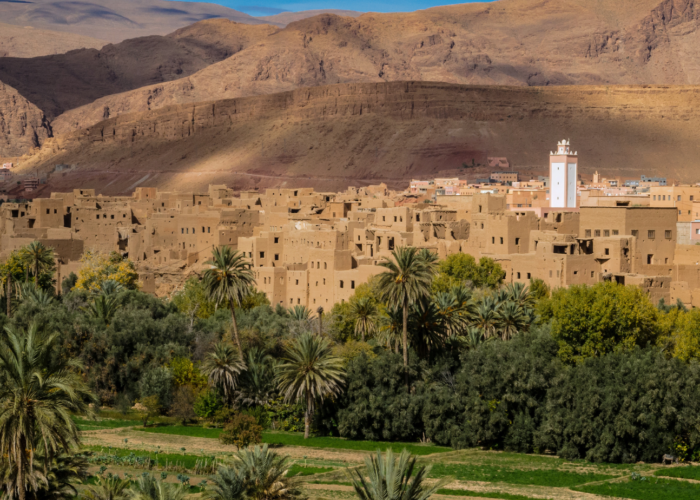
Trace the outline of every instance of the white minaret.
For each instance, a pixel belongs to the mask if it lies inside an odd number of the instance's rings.
[[[578,162],[577,153],[572,153],[570,147],[570,141],[563,140],[558,143],[556,152],[550,152],[550,207],[565,208],[575,208],[577,205],[577,193],[576,189],[577,179],[577,168]]]

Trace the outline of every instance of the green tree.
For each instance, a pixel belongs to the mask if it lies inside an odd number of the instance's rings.
[[[611,281],[590,286],[580,285],[556,290],[548,301],[549,316],[542,319],[552,321],[552,334],[560,346],[559,354],[565,362],[575,362],[587,357],[606,354],[620,348],[627,349],[637,346],[654,345],[658,340],[660,330],[657,323],[659,314],[644,292],[639,287],[619,285]]]
[[[75,285],[75,289],[96,293],[101,291],[102,283],[109,280],[115,281],[127,289],[132,290],[138,289],[138,274],[132,261],[124,258],[116,252],[108,254],[90,251],[86,251],[81,258],[81,267],[78,274],[78,279]]]
[[[383,457],[380,451],[376,451],[376,455],[365,458],[365,471],[355,470],[348,474],[353,483],[356,494],[362,500],[426,500],[448,483],[452,481],[450,477],[443,478],[431,484],[427,484],[426,480],[430,471],[430,467],[416,467],[416,460],[405,448],[399,456],[395,457],[392,450],[388,449]]]
[[[235,311],[235,307],[240,305],[255,284],[254,276],[251,270],[251,265],[242,252],[230,249],[229,245],[213,249],[212,260],[206,263],[212,267],[204,272],[204,285],[208,295],[217,305],[224,304],[230,308],[234,335],[240,358],[243,359],[243,352],[239,336]]]
[[[139,393],[142,399],[152,396],[156,396],[162,410],[168,411],[172,403],[173,395],[173,377],[170,368],[160,366],[152,368],[146,371],[139,380]]]
[[[20,257],[36,279],[41,275],[47,273],[53,274],[55,267],[55,256],[53,248],[47,247],[38,241],[34,241],[20,249]]]
[[[433,283],[433,292],[445,292],[456,286],[463,287],[476,287],[474,288],[486,287],[494,289],[498,287],[503,282],[504,273],[500,265],[492,259],[483,256],[477,263],[474,257],[468,254],[461,253],[457,253],[449,256],[439,264],[438,273]]]
[[[501,306],[492,296],[486,296],[476,308],[473,321],[473,325],[480,330],[485,338],[492,338],[496,333],[500,323],[500,318],[499,314]]]
[[[262,442],[262,428],[253,416],[237,413],[232,420],[226,424],[222,432],[219,436],[219,440],[224,444],[231,444],[236,446],[239,450],[247,448],[250,444],[257,444]]]
[[[31,473],[35,452],[34,443],[41,443],[46,457],[49,461],[63,452],[69,452],[79,441],[78,431],[71,415],[89,413],[88,403],[95,401],[78,373],[81,367],[75,359],[53,355],[59,344],[59,337],[55,334],[47,335],[40,332],[36,321],[25,331],[12,327],[5,327],[5,336],[0,339],[0,454],[9,465],[17,470],[17,494],[20,500],[26,500],[26,476]]]
[[[508,301],[501,305],[498,312],[498,330],[503,340],[509,340],[520,332],[527,330],[530,322],[529,317],[516,302]]]
[[[402,339],[403,347],[404,366],[408,367],[408,322],[409,308],[422,298],[429,295],[432,277],[430,267],[420,256],[416,248],[412,247],[400,247],[392,252],[393,260],[386,257],[378,264],[387,269],[379,277],[378,286],[380,297],[389,307],[402,309],[403,317]]]
[[[306,402],[305,421],[305,438],[309,438],[311,416],[313,412],[316,401],[331,396],[339,394],[343,385],[344,370],[342,366],[343,360],[333,355],[329,341],[308,333],[299,337],[287,349],[281,363],[277,366],[277,378],[279,390],[284,394],[285,402]]]
[[[193,276],[187,279],[182,290],[180,290],[173,294],[172,301],[178,309],[190,319],[190,324],[193,325],[195,318],[206,319],[213,315],[216,309],[216,303],[210,299],[202,281]]]
[[[361,340],[364,342],[366,337],[372,335],[376,330],[378,319],[378,308],[376,303],[372,297],[366,296],[350,302],[350,312],[353,316],[355,320],[355,325],[354,330],[356,335],[360,336]]]
[[[238,378],[240,374],[246,367],[244,363],[234,347],[229,343],[221,343],[215,344],[214,351],[208,354],[202,368],[203,373],[208,377],[210,383],[215,387],[222,391],[227,400],[230,400],[238,384]]]
[[[162,406],[160,402],[157,394],[153,394],[148,396],[143,397],[138,401],[143,407],[145,409],[144,414],[144,419],[143,426],[146,427],[148,423],[148,418],[158,416],[162,410]]]
[[[296,305],[289,308],[288,311],[290,318],[295,321],[307,321],[312,319],[312,311],[305,306],[300,305]]]

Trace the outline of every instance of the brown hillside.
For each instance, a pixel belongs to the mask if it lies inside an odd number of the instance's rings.
[[[639,178],[640,174],[661,174],[684,181],[695,181],[700,150],[700,87],[632,86],[609,87],[571,86],[547,87],[465,86],[441,83],[399,82],[364,84],[346,84],[300,89],[291,92],[187,105],[172,105],[149,112],[124,115],[48,141],[37,155],[21,162],[20,171],[51,170],[56,163],[78,163],[77,172],[52,175],[46,189],[66,189],[76,186],[93,187],[107,194],[130,193],[136,185],[178,190],[205,189],[208,183],[226,183],[237,188],[276,186],[313,186],[322,190],[384,181],[395,187],[405,187],[412,176],[425,176],[452,169],[471,179],[484,173],[462,168],[462,163],[483,162],[486,156],[507,156],[516,170],[544,173],[554,141],[569,137],[580,156],[582,174],[598,172]]]
[[[0,23],[0,57],[12,57],[31,58],[60,53],[83,48],[90,48],[99,49],[108,43],[102,40],[70,33],[36,29],[30,27],[18,26]]]
[[[292,22],[299,21],[308,18],[324,14],[332,14],[345,17],[358,17],[363,13],[361,12],[349,10],[329,9],[323,10],[312,10],[293,12],[283,12],[278,14],[267,16],[259,16],[256,18],[275,25],[285,26]]]
[[[278,28],[268,25],[249,25],[236,23],[225,19],[215,19],[197,23],[166,36],[153,36],[131,39],[114,45],[110,44],[100,50],[90,49],[75,50],[67,53],[27,59],[17,58],[0,58],[0,80],[12,86],[26,98],[41,109],[51,120],[66,111],[92,102],[101,97],[185,77],[236,53],[276,32]],[[102,117],[109,117],[109,110],[103,108]]]
[[[224,60],[185,78],[102,98],[93,103],[68,112],[54,123],[54,129],[59,133],[90,126],[103,118],[105,107],[116,113],[138,112],[170,105],[286,91],[301,87],[339,83],[419,80],[484,85],[694,84],[700,81],[700,53],[696,50],[700,12],[694,0],[624,0],[609,2],[601,0],[502,0],[493,3],[455,5],[402,14],[365,14],[357,18],[324,15],[292,23],[282,30]]]

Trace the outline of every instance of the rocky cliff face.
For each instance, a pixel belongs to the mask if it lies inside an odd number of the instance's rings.
[[[41,146],[52,133],[50,126],[42,111],[17,92],[17,90],[0,81],[0,157],[12,157],[21,155],[33,148]]]
[[[545,172],[549,153],[558,139],[570,137],[580,156],[582,172],[637,176],[654,172],[684,181],[694,178],[693,166],[700,149],[700,88],[655,86],[530,88],[526,87],[468,86],[423,82],[396,83],[346,84],[300,89],[284,93],[186,105],[171,105],[153,111],[123,115],[51,140],[22,167],[50,170],[54,163],[76,163],[82,166],[77,173],[51,179],[56,189],[79,180],[110,193],[128,192],[138,185],[175,189],[205,189],[207,184],[224,182],[239,188],[308,185],[323,189],[335,189],[383,181],[400,188],[413,176],[434,175],[447,170],[475,178],[480,172],[461,165],[483,162],[486,156],[507,156],[516,170]]]

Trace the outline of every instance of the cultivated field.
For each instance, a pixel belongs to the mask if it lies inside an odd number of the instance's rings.
[[[625,498],[643,500],[687,500],[700,498],[700,466],[690,465],[664,466],[657,464],[596,464],[584,461],[569,461],[550,456],[520,454],[476,449],[456,450],[419,443],[383,443],[318,437],[306,440],[298,433],[264,432],[263,441],[280,453],[290,457],[290,475],[299,475],[309,498],[314,500],[356,498],[348,478],[348,470],[361,470],[364,459],[376,449],[384,450],[390,447],[397,451],[406,448],[419,457],[419,464],[431,466],[430,478],[452,477],[452,481],[433,498],[441,499],[490,498],[507,500],[546,499],[558,500],[573,499]],[[145,428],[136,420],[102,419],[94,422],[79,420],[85,450],[92,452],[91,471],[136,476],[148,469],[167,474],[167,480],[176,482],[187,475],[194,494],[202,490],[199,486],[215,465],[235,452],[235,447],[220,444],[217,429],[161,423]]]

